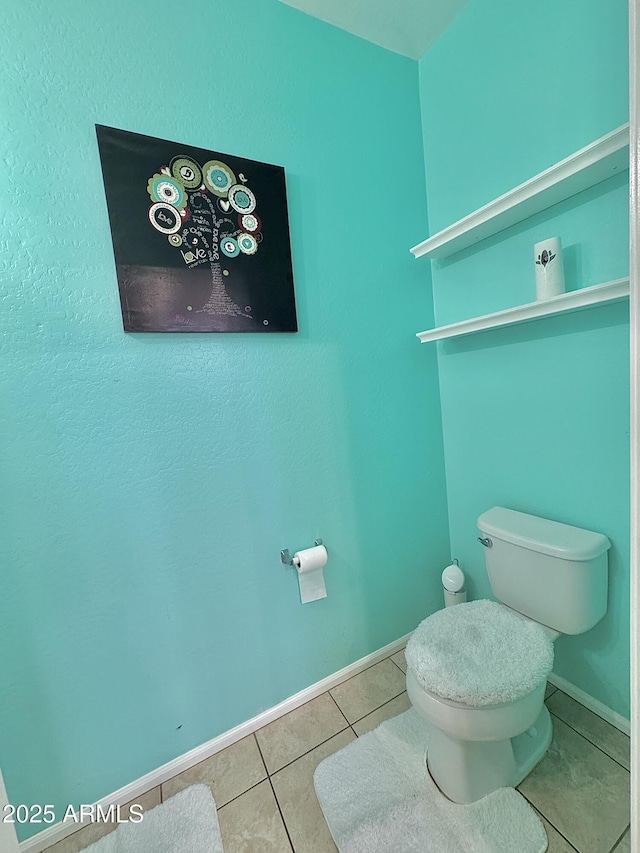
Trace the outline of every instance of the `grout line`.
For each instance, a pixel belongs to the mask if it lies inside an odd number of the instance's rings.
[[[386,660],[391,660],[391,656],[387,656],[387,657],[372,664],[344,681],[341,682],[328,690],[329,693],[337,688],[341,687],[346,684],[350,681],[358,677],[369,670],[377,666],[381,663]],[[391,661],[396,665],[395,662]],[[396,654],[397,652],[392,653]]]
[[[614,734],[619,734],[630,740],[630,736],[616,726],[608,720],[589,708],[578,700],[566,693],[560,688],[555,688],[554,692],[544,699],[545,703],[555,695],[555,693],[559,692],[576,704],[582,709],[602,722],[606,724],[609,728],[613,730]],[[557,713],[558,719],[562,719]],[[571,725],[568,722],[567,725]]]
[[[256,740],[265,769],[269,778],[289,766],[302,757],[307,755],[312,751],[348,729],[352,731],[357,738],[358,736],[353,727],[354,724],[360,721],[370,714],[373,713],[386,705],[406,691],[403,691],[375,708],[371,711],[351,723],[345,716],[335,699],[331,697],[345,720],[345,726],[341,729],[299,755],[281,767],[271,773],[266,768],[266,764],[256,736]],[[259,728],[254,736],[261,730]]]
[[[307,755],[315,749],[323,745],[333,738],[350,728],[350,726],[347,722],[347,725],[339,731],[330,736],[299,755],[295,758],[273,772],[269,777],[270,778],[291,765],[299,759]]]
[[[262,763],[265,776],[232,798],[221,805],[216,802],[216,811],[219,811],[245,794],[253,789],[266,780],[270,778],[267,770],[265,761],[258,741],[253,732],[249,737],[254,737],[256,744]],[[174,777],[172,777],[160,785],[161,797],[161,803],[165,802],[163,786],[174,778],[181,775],[181,772]],[[202,784],[208,785],[208,782],[202,782]]]
[[[228,801],[221,805],[216,804],[216,811],[219,811],[224,808],[231,803],[234,802],[245,794],[252,790],[265,781],[266,781],[270,778],[267,776],[255,783],[245,790]],[[203,784],[208,784],[204,782]]]
[[[406,676],[406,671],[402,669],[402,668],[397,662],[393,660],[393,656],[397,655],[400,651],[404,651],[404,648],[395,653],[394,651],[393,655],[387,656],[389,657],[384,659],[386,660],[387,659],[391,661],[395,666],[399,668],[402,673]]]
[[[285,832],[289,841],[292,853],[295,853],[295,848],[287,825],[284,816],[274,787],[272,782],[271,777],[268,777],[269,784],[273,794],[277,807],[278,811],[280,815]]]
[[[252,735],[254,739],[261,759],[265,773],[267,774],[267,778],[270,775],[266,765],[266,762],[256,734],[257,734],[255,731]],[[260,729],[257,731],[261,731]],[[267,727],[262,727],[265,728]]]
[[[349,724],[352,725],[364,719],[386,705],[390,702],[396,699],[404,693],[406,692],[406,687],[399,693],[393,696],[389,699],[384,701],[382,704],[377,706],[373,709],[369,711],[361,717],[354,720]]]
[[[630,827],[630,823],[624,830],[611,849],[610,853],[615,853],[616,848],[617,848],[625,834],[629,829]]]
[[[631,771],[627,768],[605,750],[585,735],[548,708],[550,714],[569,728],[581,737],[587,742],[611,760],[628,773]]]
[[[578,853],[578,850],[574,846],[569,840],[547,816],[526,797],[526,795],[517,788],[518,792],[529,802],[533,809],[547,821],[553,828],[567,843],[575,853]]]
[[[336,706],[347,724],[348,725],[349,725],[349,721],[336,700],[333,696],[330,691],[327,691],[327,693],[330,697]]]

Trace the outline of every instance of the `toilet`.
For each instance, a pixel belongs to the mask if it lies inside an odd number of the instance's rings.
[[[501,787],[516,787],[533,769],[549,748],[552,735],[551,718],[544,704],[546,681],[553,667],[553,643],[560,634],[580,634],[589,630],[605,615],[607,607],[609,541],[607,536],[505,508],[496,506],[479,516],[480,540],[492,593],[499,601],[479,600],[448,607],[426,618],[413,633],[406,647],[408,697],[417,713],[431,724],[426,766],[435,783],[451,801],[463,804],[474,802]]]

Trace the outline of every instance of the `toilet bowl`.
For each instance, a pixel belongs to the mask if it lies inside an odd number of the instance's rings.
[[[543,757],[551,741],[551,722],[544,704],[546,680],[553,663],[553,643],[550,635],[538,624],[520,619],[507,608],[495,602],[486,600],[463,604],[439,612],[422,623],[414,633],[407,647],[407,692],[413,707],[431,726],[427,762],[432,778],[447,797],[457,803],[471,803],[501,787],[516,787]]]
[[[456,803],[469,804],[502,787],[516,787],[532,770],[547,752],[552,736],[551,718],[544,704],[546,682],[553,665],[553,642],[560,633],[580,633],[592,627],[606,613],[608,539],[603,535],[496,506],[478,519],[492,591],[505,603],[486,600],[463,603],[437,612],[420,623],[406,646],[408,696],[416,712],[430,724],[427,770],[444,795]]]
[[[471,803],[502,787],[515,787],[534,769],[546,752],[552,739],[552,728],[549,714],[544,704],[545,680],[534,691],[513,702],[479,708],[439,697],[421,687],[409,668],[407,674],[407,693],[414,709],[431,724],[427,762],[428,771],[443,794],[456,803],[465,804]]]
[[[440,790],[451,800],[460,804],[471,803],[502,787],[516,787],[534,768],[544,756],[552,740],[552,728],[550,715],[544,704],[545,682],[530,694],[515,702],[478,709],[459,703],[448,702],[422,689],[409,671],[407,677],[407,690],[411,703],[417,712],[431,723],[427,764],[428,771]]]

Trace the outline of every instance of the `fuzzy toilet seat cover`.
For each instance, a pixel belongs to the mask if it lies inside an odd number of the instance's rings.
[[[443,698],[479,707],[512,702],[532,692],[551,672],[554,658],[553,641],[541,625],[523,620],[503,606],[490,600],[480,600],[448,607],[431,615],[418,626],[407,643],[406,660],[418,683],[426,690]]]

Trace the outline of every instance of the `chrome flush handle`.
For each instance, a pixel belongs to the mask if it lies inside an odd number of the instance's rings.
[[[478,537],[478,541],[485,547],[490,548],[492,547],[492,540],[488,537]]]

